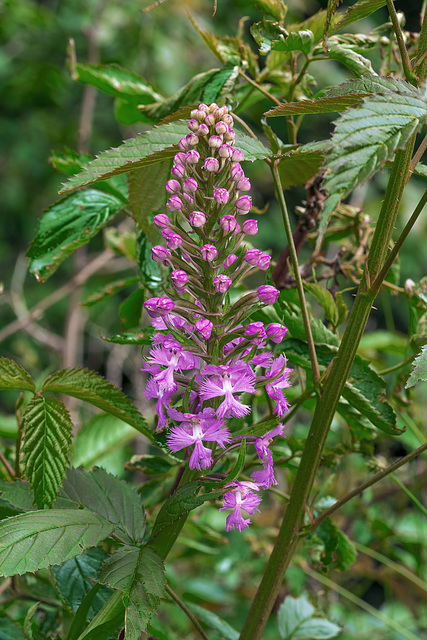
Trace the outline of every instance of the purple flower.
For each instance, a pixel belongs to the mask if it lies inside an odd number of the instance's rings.
[[[237,163],[231,168],[230,173],[230,178],[234,181],[238,181],[243,178],[245,177],[244,172],[239,163]]]
[[[175,387],[176,383],[173,377],[174,372],[186,370],[194,368],[196,363],[194,357],[191,353],[184,351],[178,342],[174,340],[166,339],[162,345],[157,346],[150,350],[147,361],[151,364],[158,364],[166,367],[166,369],[162,370],[153,377],[163,391],[172,391]]]
[[[219,204],[225,204],[228,202],[229,198],[229,194],[226,188],[220,188],[219,189],[215,189],[213,196],[214,200]]]
[[[209,262],[213,261],[217,256],[217,250],[215,246],[207,244],[206,244],[201,247],[201,253],[203,260],[205,260]]]
[[[206,222],[206,218],[205,214],[201,211],[199,211],[195,210],[190,213],[189,218],[190,225],[196,228],[199,228],[203,226]]]
[[[208,141],[208,143],[209,147],[213,149],[217,149],[222,146],[223,142],[223,141],[221,137],[216,135],[211,135]]]
[[[166,296],[161,296],[163,297],[158,298],[157,305],[157,310],[160,315],[166,315],[169,313],[174,309],[175,305],[174,301],[170,299],[170,298]]]
[[[158,297],[154,297],[147,300],[143,303],[144,308],[148,311],[147,312],[151,318],[156,318],[160,315],[157,310],[157,304],[159,299]]]
[[[251,189],[251,184],[248,178],[246,177],[245,177],[241,179],[236,183],[236,189],[243,192],[250,191]]]
[[[146,383],[146,396],[147,400],[153,399],[157,399],[156,407],[156,411],[158,418],[158,430],[160,430],[167,425],[167,416],[164,411],[170,408],[169,402],[172,395],[177,391],[177,383],[171,390],[167,391],[161,388],[159,384],[152,378]]]
[[[252,198],[249,196],[241,196],[235,203],[235,207],[238,213],[242,215],[248,214],[251,209],[252,205]]]
[[[187,125],[189,130],[192,132],[196,132],[198,131],[199,123],[196,119],[192,118],[194,119],[189,120]]]
[[[227,487],[234,487],[224,495],[224,506],[219,510],[231,509],[232,513],[226,517],[226,532],[236,528],[240,532],[249,525],[250,519],[244,519],[241,512],[242,510],[251,515],[256,511],[259,511],[258,507],[262,499],[253,492],[259,491],[259,487],[255,483],[248,481],[234,481],[224,486]]]
[[[262,285],[257,289],[257,293],[259,301],[267,305],[273,305],[277,300],[281,291],[270,285]]]
[[[273,342],[277,343],[281,342],[288,331],[286,327],[278,323],[272,323],[267,326],[266,331],[267,335]]]
[[[220,405],[216,412],[218,417],[222,418],[230,415],[240,417],[248,414],[251,406],[242,404],[233,394],[244,392],[255,393],[255,386],[254,388],[255,378],[252,373],[247,372],[252,370],[245,362],[240,362],[235,364],[218,366],[210,365],[206,366],[202,372],[205,375],[211,376],[202,382],[200,389],[200,394],[203,400],[207,400],[224,396],[224,400]]]
[[[242,152],[238,149],[236,147],[233,151],[231,158],[232,161],[240,163],[241,162],[244,160],[244,156]]]
[[[254,472],[252,475],[254,482],[266,489],[273,485],[278,484],[274,476],[273,467],[273,458],[272,453],[269,447],[274,437],[278,435],[283,436],[284,425],[280,424],[262,437],[257,439],[255,443],[255,447],[259,458],[263,461],[263,470]]]
[[[173,232],[167,235],[167,248],[171,250],[175,250],[181,247],[183,242],[182,237],[178,234]]]
[[[242,232],[248,235],[256,235],[258,232],[258,225],[256,220],[252,219],[247,219],[243,222],[242,227]]]
[[[269,397],[275,401],[276,405],[274,411],[277,415],[282,416],[289,410],[289,405],[282,391],[292,385],[289,380],[289,375],[293,370],[286,367],[286,360],[283,355],[279,355],[273,362],[269,370],[266,371],[267,378],[277,378],[271,382],[266,384],[266,391]]]
[[[271,259],[271,258],[267,253],[261,252],[258,258],[258,262],[257,265],[259,269],[263,270],[267,270],[269,266]]]
[[[225,122],[221,121],[219,121],[215,126],[215,130],[219,137],[220,136],[224,134],[228,131],[228,126]]]
[[[179,289],[184,287],[187,283],[189,279],[188,275],[185,271],[181,270],[173,270],[170,275],[171,280],[175,287]]]
[[[228,290],[232,283],[232,281],[230,277],[226,275],[219,275],[214,278],[214,283],[215,289],[217,293],[224,293]]]
[[[227,256],[223,263],[224,270],[225,269],[229,267],[237,260],[238,260],[238,256],[234,254],[231,254]]]
[[[237,223],[237,222],[234,216],[233,216],[229,214],[224,216],[219,220],[219,223],[222,229],[227,233],[229,233],[235,230]]]
[[[196,192],[198,188],[198,184],[196,180],[193,178],[187,178],[183,183],[183,189],[184,193],[188,194],[192,194]]]
[[[176,426],[171,428],[167,437],[169,449],[174,453],[194,444],[194,449],[189,462],[190,469],[206,469],[212,464],[212,451],[203,445],[203,441],[208,442],[216,442],[221,448],[225,449],[225,443],[229,442],[230,435],[226,427],[224,429],[224,423],[214,417],[214,410],[210,408],[205,408],[200,414],[182,413],[172,408],[169,411],[169,417],[178,422],[182,422],[180,426]]]
[[[207,157],[205,160],[204,165],[204,169],[209,172],[214,173],[218,172],[219,170],[219,163],[217,159],[213,157]]]
[[[209,128],[205,123],[201,123],[198,128],[197,132],[200,137],[204,137],[208,135],[209,133]]]
[[[161,229],[165,229],[169,227],[170,221],[167,215],[165,214],[156,214],[158,215],[154,216],[153,220],[157,228]]]
[[[200,155],[198,151],[194,149],[192,149],[185,154],[185,160],[187,164],[196,164],[198,163],[200,159]]]
[[[152,247],[151,254],[153,261],[158,262],[163,262],[169,258],[171,257],[171,253],[169,249],[167,249],[162,245],[156,245]]]
[[[183,205],[183,204],[180,197],[175,195],[173,196],[172,196],[167,200],[166,207],[169,211],[178,211],[182,209]]]
[[[213,323],[207,319],[203,318],[204,319],[200,319],[195,322],[195,328],[198,333],[206,340],[210,338],[212,331],[213,327]]]
[[[264,324],[261,322],[252,322],[254,323],[249,323],[245,329],[245,337],[251,340],[254,344],[260,345],[266,337],[266,332],[264,328]]]
[[[219,148],[218,153],[219,157],[224,158],[231,158],[232,153],[233,149],[230,145],[226,144],[224,144]]]

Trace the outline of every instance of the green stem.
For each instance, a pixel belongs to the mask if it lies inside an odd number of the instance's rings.
[[[351,592],[337,584],[328,578],[307,567],[303,569],[306,574],[337,593],[376,618],[408,640],[419,640],[419,636],[415,636],[412,632],[408,630],[402,625],[363,600],[356,596]]]
[[[411,64],[404,40],[402,32],[394,5],[393,0],[386,0],[388,9],[398,44],[402,63],[405,75],[408,81],[417,87],[417,78],[412,70]]]
[[[166,584],[166,591],[170,596],[184,612],[191,621],[203,639],[204,640],[210,640],[206,634],[197,619],[185,604],[171,588]]]
[[[412,501],[422,512],[426,517],[427,515],[427,510],[424,506],[418,499],[405,485],[398,477],[393,474],[389,475],[396,483]]]
[[[397,364],[387,368],[380,371],[377,371],[378,375],[383,376],[399,369],[409,364],[413,361],[416,356],[416,354],[414,354],[402,361]]]
[[[409,581],[410,581],[426,593],[427,593],[427,583],[410,571],[404,566],[400,565],[382,554],[360,543],[353,541],[353,543],[357,551],[365,554],[383,564],[401,575]]]
[[[366,272],[360,284],[341,343],[338,353],[334,359],[317,403],[310,430],[301,459],[288,504],[275,546],[270,557],[262,580],[241,633],[240,640],[260,640],[264,628],[275,601],[280,591],[285,573],[298,545],[306,507],[309,503],[310,494],[337,405],[346,381],[348,377],[375,298],[374,293],[370,290],[370,282],[376,280],[384,264],[404,189],[410,169],[410,162],[415,139],[415,134],[405,150],[397,151],[383,203],[373,237]]]
[[[314,387],[317,387],[320,379],[320,374],[314,342],[312,334],[309,316],[305,298],[304,289],[299,269],[297,254],[293,240],[293,236],[285,199],[281,183],[277,165],[275,162],[270,165],[272,173],[277,197],[282,213],[283,221],[287,238],[291,260],[294,272],[304,325],[307,340],[311,363]]]
[[[239,75],[241,75],[246,81],[252,85],[272,101],[277,105],[281,105],[282,103],[274,96],[267,90],[249,77],[241,70],[239,70]]]

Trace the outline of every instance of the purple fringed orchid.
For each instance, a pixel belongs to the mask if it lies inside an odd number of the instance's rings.
[[[226,532],[236,528],[240,532],[249,526],[250,519],[245,519],[242,515],[242,510],[251,515],[256,511],[260,511],[256,508],[260,505],[261,499],[254,491],[259,491],[259,487],[256,483],[248,481],[234,481],[225,485],[225,487],[232,487],[232,489],[224,494],[224,506],[219,510],[232,509],[232,513],[227,516],[226,521]]]
[[[234,394],[245,392],[254,393],[255,389],[254,385],[255,379],[251,369],[247,363],[242,361],[232,365],[224,365],[220,366],[208,365],[201,373],[210,377],[202,382],[200,394],[203,400],[209,400],[214,398],[225,397],[216,412],[219,419],[230,416],[242,417],[250,412],[250,407],[241,403]]]
[[[224,423],[214,417],[214,410],[210,408],[206,408],[198,414],[182,413],[171,407],[168,412],[170,418],[182,424],[174,427],[170,429],[167,437],[168,445],[171,451],[175,453],[186,447],[195,445],[189,463],[190,469],[206,469],[211,465],[212,459],[212,450],[203,445],[203,441],[217,443],[221,448],[225,448],[224,444],[229,442],[230,435]]]
[[[263,470],[254,472],[252,476],[253,481],[261,487],[265,489],[277,484],[277,482],[274,476],[273,467],[273,459],[272,452],[269,447],[274,437],[279,435],[285,437],[283,434],[284,425],[280,424],[262,437],[257,439],[255,443],[255,447],[259,458],[263,461]]]
[[[155,374],[154,379],[161,389],[167,392],[172,391],[176,385],[176,383],[173,376],[174,372],[192,369],[196,366],[195,358],[192,354],[184,350],[176,340],[165,340],[163,343],[150,350],[150,354],[147,360],[149,364],[158,364],[166,367],[166,369],[162,369],[159,373]]]
[[[274,400],[276,404],[274,411],[278,416],[284,415],[289,409],[289,404],[284,396],[283,389],[288,388],[291,384],[289,379],[289,375],[293,370],[286,367],[286,360],[283,355],[279,355],[279,357],[274,360],[269,370],[266,371],[267,378],[276,378],[270,383],[266,383],[266,391],[268,396]]]

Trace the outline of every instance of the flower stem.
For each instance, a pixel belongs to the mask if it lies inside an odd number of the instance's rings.
[[[191,621],[199,633],[203,640],[210,640],[206,634],[197,619],[185,604],[171,588],[166,584],[166,591],[169,595],[177,604],[184,612]]]
[[[306,303],[303,285],[300,273],[297,255],[285,199],[278,170],[277,164],[274,161],[270,166],[272,172],[276,193],[282,213],[283,221],[288,242],[290,255],[294,272],[301,309],[306,334],[312,369],[313,381],[315,388],[319,384],[320,374],[314,342],[311,330],[310,320]]]

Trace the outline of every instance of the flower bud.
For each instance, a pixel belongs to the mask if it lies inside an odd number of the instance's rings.
[[[198,109],[202,111],[206,114],[209,112],[209,108],[207,104],[202,103],[200,103]]]
[[[169,258],[170,256],[171,258],[171,253],[169,249],[167,249],[162,245],[156,245],[152,247],[151,254],[153,261],[158,262],[163,262]]]
[[[267,305],[273,305],[277,300],[281,291],[270,285],[262,285],[257,289],[257,293],[259,301]]]
[[[177,289],[183,288],[187,283],[189,279],[188,275],[185,271],[181,270],[173,270],[170,275],[171,280],[174,285]]]
[[[248,178],[246,177],[245,177],[241,179],[236,183],[236,189],[243,192],[250,191],[251,189],[251,184]]]
[[[244,178],[244,172],[239,163],[237,163],[231,168],[230,173],[230,178],[234,181],[238,181]],[[234,149],[230,148],[232,149],[232,154],[234,151]]]
[[[226,123],[222,121],[220,121],[216,123],[215,128],[216,133],[220,136],[226,134],[224,133],[228,132],[228,127]]]
[[[159,298],[155,297],[156,298],[151,298],[145,301],[143,304],[144,307],[151,318],[156,318],[160,315],[157,310],[157,305]]]
[[[244,334],[246,338],[254,337],[258,340],[262,340],[266,338],[266,333],[263,322],[257,321],[259,322],[255,322],[249,323],[245,329],[245,333]]]
[[[228,112],[228,108],[225,106],[221,106],[223,107],[218,107],[218,108],[214,110],[213,115],[214,115],[216,119],[220,120],[223,116],[224,115]]]
[[[233,125],[233,117],[228,113],[227,113],[222,116],[222,121],[226,123],[229,127],[232,127]]]
[[[205,260],[209,262],[213,261],[217,256],[217,251],[216,247],[212,245],[206,244],[201,247],[201,251],[202,257]]]
[[[197,181],[193,178],[187,178],[183,183],[183,190],[185,194],[191,194],[196,192],[198,187],[198,185]]]
[[[226,233],[230,233],[235,230],[237,222],[236,221],[235,217],[229,214],[222,217],[219,221],[219,223],[221,227]]]
[[[214,190],[213,197],[215,201],[219,204],[225,204],[228,202],[229,198],[229,194],[226,188],[219,188]]]
[[[231,160],[234,162],[240,162],[244,160],[244,156],[240,149],[236,148],[232,150],[234,151],[233,152]]]
[[[180,235],[172,232],[168,235],[167,240],[167,248],[171,250],[175,250],[181,247],[183,242],[183,241]]]
[[[271,258],[267,253],[261,252],[258,258],[258,263],[257,265],[259,269],[263,270],[267,270],[270,264]]]
[[[206,340],[210,338],[212,331],[213,327],[213,323],[210,320],[206,319],[200,319],[195,322],[195,327],[197,332]]]
[[[206,114],[205,123],[209,126],[213,126],[215,123],[215,118],[212,114],[208,114],[207,116]]]
[[[186,175],[186,169],[184,165],[182,164],[176,164],[172,167],[171,174],[173,178],[183,179]]]
[[[194,149],[192,149],[185,154],[185,160],[187,164],[196,164],[198,163],[200,159],[200,155],[198,151]]]
[[[181,189],[181,185],[180,184],[177,180],[173,179],[172,180],[168,180],[166,184],[166,191],[170,194],[175,194],[179,193]]]
[[[219,168],[219,163],[217,159],[213,157],[208,157],[205,159],[204,166],[205,170],[209,172],[214,173],[218,172]]]
[[[195,210],[190,213],[189,218],[190,225],[193,227],[198,228],[203,227],[206,222],[206,218],[205,214],[201,211],[199,211]]]
[[[235,203],[235,207],[237,211],[238,214],[242,214],[243,215],[247,214],[251,210],[252,204],[252,198],[249,196],[241,196]]]
[[[190,120],[189,120],[187,125],[189,130],[192,132],[197,132],[199,127],[199,123],[196,119],[192,119]],[[197,114],[197,111],[196,112]]]
[[[183,204],[180,197],[178,196],[172,196],[167,200],[166,207],[169,211],[178,211],[182,209],[183,205]]]
[[[181,139],[178,144],[179,147],[182,152],[185,152],[189,150],[190,146],[186,138],[187,137],[185,137]]]
[[[404,288],[406,292],[411,293],[414,291],[416,283],[411,279],[407,279],[404,284]]]
[[[203,123],[205,120],[206,116],[206,112],[200,109],[196,111],[198,112],[197,113],[196,118],[199,122]]]
[[[167,228],[163,228],[161,232],[162,238],[163,236],[166,240],[171,234],[175,233],[172,230],[166,227]]]
[[[248,235],[256,235],[258,231],[258,225],[256,220],[252,219],[247,219],[243,222],[242,227],[242,232]]]
[[[229,129],[224,135],[223,137],[225,142],[234,142],[235,138],[235,132],[233,129]]]
[[[165,214],[157,214],[153,219],[155,226],[160,229],[165,229],[169,226],[170,222],[169,217]]]
[[[158,299],[157,306],[157,310],[160,315],[165,315],[169,313],[174,309],[175,305],[174,301],[168,297],[167,296],[163,296]]]
[[[187,134],[185,139],[186,139],[188,146],[188,150],[190,147],[194,147],[198,144],[199,140],[199,139],[196,133],[191,133]]]
[[[238,260],[238,256],[234,254],[229,254],[231,255],[227,256],[223,263],[223,268],[225,269],[229,267],[237,260]]]
[[[196,119],[198,114],[199,109],[194,109],[190,112],[190,116],[192,119]]]
[[[217,276],[214,279],[214,285],[216,292],[220,293],[224,293],[228,290],[232,283],[232,281],[230,277],[222,274]]]
[[[267,326],[266,331],[267,336],[275,343],[279,343],[282,341],[288,330],[286,327],[278,323],[272,323]]]
[[[222,144],[220,148],[219,146],[218,153],[219,157],[228,159],[231,158],[232,153],[233,149],[230,145],[226,144]]]
[[[218,149],[222,146],[223,142],[222,138],[216,135],[211,135],[208,141],[208,143],[209,147],[213,149]]]
[[[197,133],[200,136],[198,137],[203,137],[208,135],[209,133],[209,128],[205,123],[201,123],[198,128]]]
[[[259,257],[261,253],[261,251],[255,248],[252,248],[247,251],[244,257],[244,261],[253,266],[258,266]]]
[[[218,105],[215,103],[211,103],[208,107],[208,112],[212,114],[212,113],[218,109]]]
[[[174,157],[173,164],[185,164],[185,160],[186,154],[182,152],[178,152]]]

